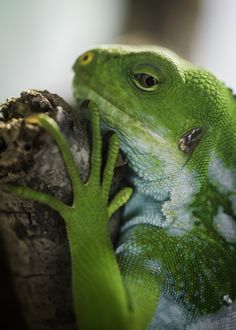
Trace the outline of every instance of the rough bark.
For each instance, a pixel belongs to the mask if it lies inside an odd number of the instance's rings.
[[[57,95],[44,91],[32,91],[22,92],[20,99],[10,99],[1,107],[0,115],[0,234],[2,249],[6,260],[16,296],[15,304],[21,309],[23,317],[29,329],[38,330],[47,330],[51,329],[64,330],[75,330],[75,323],[72,305],[71,285],[70,258],[64,223],[58,214],[46,206],[33,201],[21,199],[7,191],[7,184],[12,183],[30,187],[40,191],[49,193],[69,204],[73,201],[70,184],[63,161],[57,147],[51,137],[37,126],[25,124],[24,118],[32,113],[46,112],[57,121],[63,133],[67,138],[79,168],[82,179],[86,181],[89,171],[90,144],[89,131],[79,111],[73,111],[69,105]],[[111,228],[113,240],[116,234],[118,226],[116,217]]]

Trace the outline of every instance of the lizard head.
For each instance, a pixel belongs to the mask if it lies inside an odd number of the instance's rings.
[[[179,171],[186,166],[196,170],[202,175],[206,163],[211,151],[215,146],[221,125],[219,124],[227,106],[227,97],[223,97],[229,91],[211,73],[195,67],[172,52],[163,48],[155,47],[107,46],[91,50],[81,55],[74,64],[75,75],[73,84],[75,97],[80,100],[91,99],[97,103],[100,113],[103,125],[107,129],[115,131],[121,139],[121,148],[133,166],[141,176],[150,175],[149,168],[156,168],[159,177],[168,176]],[[138,168],[138,163],[142,163],[142,168]]]

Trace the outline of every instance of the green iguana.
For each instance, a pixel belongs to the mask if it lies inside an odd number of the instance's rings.
[[[236,105],[236,101],[230,90],[210,73],[192,65],[168,50],[155,47],[108,46],[90,50],[79,57],[74,65],[75,78],[73,84],[75,98],[81,101],[89,99],[93,137],[90,178],[83,184],[68,145],[55,122],[45,115],[27,118],[28,123],[37,124],[46,129],[54,138],[63,155],[72,184],[74,197],[73,205],[69,206],[50,196],[21,187],[10,187],[12,191],[25,198],[30,198],[48,205],[60,213],[65,222],[71,254],[74,308],[79,329],[120,330],[167,329],[236,329]],[[129,170],[125,178],[131,188],[124,188],[110,202],[109,191],[120,142],[121,149],[127,159]],[[119,243],[114,251],[109,235],[108,222],[111,214],[125,203],[122,215],[123,219]],[[113,131],[105,171],[101,173],[101,142],[99,117],[103,130]]]

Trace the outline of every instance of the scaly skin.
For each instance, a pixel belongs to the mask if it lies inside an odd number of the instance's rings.
[[[234,329],[236,317],[236,218],[236,168],[236,102],[231,92],[209,72],[195,67],[168,50],[155,47],[108,46],[94,49],[80,56],[75,64],[74,95],[79,100],[89,99],[96,102],[101,117],[103,129],[115,131],[120,140],[122,150],[128,160],[129,170],[126,180],[132,185],[134,193],[124,208],[121,238],[116,250],[116,260],[111,244],[107,242],[108,233],[107,224],[106,203],[98,202],[91,186],[84,200],[86,207],[74,210],[72,216],[67,216],[63,206],[61,213],[67,223],[73,218],[68,235],[72,256],[73,280],[81,279],[81,284],[73,286],[74,305],[82,329]],[[91,239],[96,236],[92,227],[95,222],[101,237],[96,243]],[[97,210],[96,217],[102,220],[96,222],[94,212],[88,211],[93,207]],[[16,192],[27,197],[23,187]],[[85,233],[85,223],[91,223]],[[87,299],[78,301],[79,297],[85,297],[87,292]],[[131,195],[128,191],[125,201]],[[95,268],[92,273],[89,264]],[[85,281],[88,275],[90,285]],[[76,176],[71,175],[72,183]],[[83,205],[79,201],[80,196],[76,205]],[[103,302],[106,296],[108,304]],[[97,168],[94,158],[92,163]],[[86,251],[81,248],[86,244]],[[93,283],[94,290],[90,289]],[[35,199],[40,200],[36,194]]]

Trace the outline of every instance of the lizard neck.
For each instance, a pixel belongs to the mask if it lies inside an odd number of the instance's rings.
[[[226,162],[222,154],[213,151],[210,155],[209,162],[206,167],[205,180],[197,172],[191,171],[187,168],[184,168],[179,172],[168,177],[154,179],[154,172],[150,181],[149,170],[147,166],[145,171],[141,171],[142,176],[136,167],[132,168],[132,161],[129,162],[130,168],[127,178],[133,186],[135,192],[131,199],[124,208],[124,219],[125,223],[122,230],[126,230],[133,226],[141,224],[149,224],[160,228],[167,229],[170,234],[183,234],[197,226],[201,223],[202,228],[212,230],[212,227],[218,227],[218,222],[229,221],[233,232],[229,235],[222,229],[219,233],[228,241],[236,242],[236,226],[232,217],[236,215],[236,170],[231,166],[227,166]],[[207,219],[204,220],[204,213],[207,213]]]

